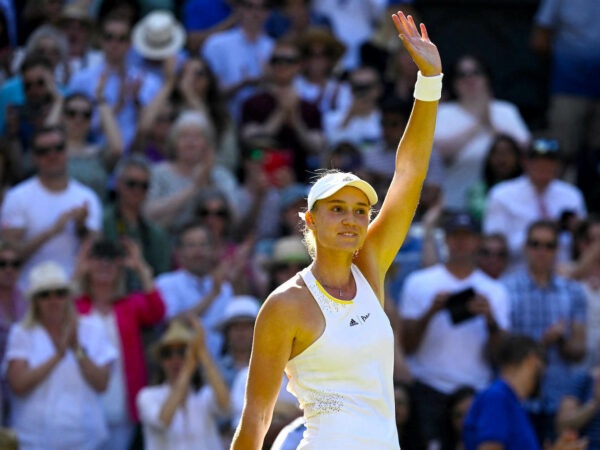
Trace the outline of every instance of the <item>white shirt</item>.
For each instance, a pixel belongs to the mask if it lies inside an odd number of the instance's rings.
[[[208,37],[200,51],[214,73],[221,87],[226,89],[248,78],[258,78],[264,74],[264,69],[274,46],[274,40],[264,33],[252,42],[248,41],[245,34],[241,28],[237,27],[232,29],[216,33]],[[239,90],[230,106],[234,117],[239,118],[240,107],[244,100],[255,92],[256,87],[247,87]]]
[[[88,215],[86,219],[86,227],[93,231],[99,231],[101,227],[102,213],[100,201],[94,191],[74,179],[69,180],[67,188],[59,192],[50,191],[43,186],[37,177],[31,177],[15,186],[8,191],[2,205],[1,220],[3,229],[10,228],[24,229],[24,241],[28,241],[54,226],[61,214],[73,208],[88,204]],[[61,265],[70,275],[73,271],[80,242],[77,236],[74,222],[70,221],[61,232],[44,243],[26,262],[21,272],[19,284],[23,289],[27,288],[28,278],[31,268],[41,262],[51,260]]]
[[[469,385],[479,389],[484,388],[491,379],[492,372],[483,355],[483,350],[489,336],[484,316],[478,316],[455,325],[451,321],[449,312],[444,309],[435,314],[429,323],[418,348],[408,359],[411,372],[417,379],[439,391],[449,394],[461,385]],[[406,279],[401,296],[400,313],[406,319],[418,319],[428,310],[439,292],[455,292],[470,287],[487,298],[496,321],[500,328],[508,330],[510,322],[510,304],[506,288],[499,282],[489,277],[478,269],[465,279],[456,279],[442,263],[431,267],[413,272]]]
[[[191,308],[199,303],[212,289],[213,282],[210,276],[200,278],[183,269],[173,271],[159,275],[156,280],[156,287],[160,292],[166,306],[166,317],[170,319],[176,315]],[[207,347],[216,360],[220,353],[223,339],[222,334],[213,328],[219,323],[227,306],[233,297],[233,289],[229,283],[223,283],[219,295],[204,312],[200,319],[205,330]]]
[[[342,126],[344,120],[347,113],[347,110],[334,110],[324,115],[323,120],[323,127],[329,147],[332,147],[341,142],[346,141],[351,143],[361,150],[363,156],[367,156],[379,143],[382,138],[381,115],[380,110],[375,110],[367,116],[356,116],[351,119],[346,126]]]
[[[466,209],[467,203],[466,194],[469,187],[481,179],[483,162],[488,152],[493,139],[492,132],[481,130],[457,153],[453,162],[446,166],[442,185],[446,207],[450,209]],[[434,146],[440,145],[445,140],[450,140],[473,127],[477,119],[468,112],[456,102],[446,102],[439,105],[434,138]],[[530,140],[530,133],[516,106],[509,102],[498,100],[492,100],[490,107],[490,118],[495,130],[513,137],[517,142],[524,146]]]
[[[526,236],[527,226],[541,217],[536,190],[527,176],[522,176],[516,179],[505,181],[493,187],[489,193],[483,220],[483,228],[485,233],[500,232],[506,236],[514,265],[518,264],[522,259],[522,251]],[[550,219],[554,220],[558,219],[564,210],[573,210],[579,218],[586,217],[586,208],[583,196],[579,189],[572,184],[559,180],[553,180],[541,196]]]
[[[31,450],[96,449],[108,436],[99,394],[84,379],[77,361],[72,351],[68,350],[63,358],[42,382],[35,387],[29,394],[21,397],[15,395],[11,396],[11,425],[18,435],[21,448]],[[10,329],[3,369],[4,373],[10,361],[17,359],[26,360],[30,367],[34,368],[44,363],[55,354],[55,347],[45,328],[39,325],[26,329],[18,322]],[[97,365],[105,365],[112,362],[116,357],[116,351],[107,338],[101,323],[92,317],[78,317],[78,340],[90,359]]]
[[[185,405],[177,409],[168,428],[159,420],[160,410],[167,399],[171,389],[167,383],[157,386],[145,387],[137,395],[137,405],[143,428],[145,450],[219,450],[223,449],[217,422],[219,418],[225,417],[226,412],[220,410],[212,388],[205,386],[196,392],[190,390],[185,400]]]

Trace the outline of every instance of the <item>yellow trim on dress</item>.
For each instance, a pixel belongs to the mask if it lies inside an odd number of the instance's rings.
[[[349,304],[353,303],[354,299],[347,300],[339,299],[333,296],[327,292],[316,278],[315,277],[315,281],[316,285],[321,292],[327,297],[331,300],[337,303],[342,304]]]

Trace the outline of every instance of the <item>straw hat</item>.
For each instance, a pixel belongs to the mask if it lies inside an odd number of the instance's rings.
[[[300,237],[296,236],[287,236],[278,239],[275,243],[273,249],[272,256],[266,264],[266,268],[268,269],[280,264],[293,263],[308,265],[311,261],[311,259],[306,247]]]
[[[75,1],[64,5],[61,11],[58,21],[59,26],[63,25],[63,24],[69,20],[76,20],[84,22],[89,26],[93,26],[94,22],[92,17],[90,14],[88,9],[84,3],[79,1]]]
[[[60,289],[65,288],[72,292],[72,288],[70,280],[64,268],[58,264],[52,261],[46,261],[34,266],[29,275],[29,285],[26,291],[26,297],[30,300],[38,293],[50,289]]]
[[[328,28],[321,26],[312,26],[299,38],[299,47],[302,54],[307,56],[313,44],[323,45],[333,61],[335,62],[343,56],[346,50],[346,46],[339,40],[335,36]]]
[[[163,334],[158,341],[153,344],[150,349],[150,353],[157,361],[160,360],[160,350],[166,346],[179,344],[182,345],[187,345],[193,338],[194,334],[185,324],[178,320],[174,320],[169,323],[166,331]]]
[[[137,23],[133,30],[132,37],[134,48],[144,57],[150,59],[162,59],[175,54],[182,49],[185,42],[186,33],[183,27],[174,17],[169,11],[158,10],[150,13]]]

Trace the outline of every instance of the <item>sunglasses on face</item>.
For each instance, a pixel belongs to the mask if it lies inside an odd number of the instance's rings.
[[[20,260],[16,259],[3,259],[5,260],[0,259],[0,269],[10,268],[14,269],[18,269],[21,265],[22,263]]]
[[[109,32],[105,32],[104,34],[103,32],[103,38],[105,41],[112,42],[125,43],[129,41],[129,36],[125,34],[114,34]]]
[[[79,117],[88,120],[90,119],[92,115],[92,111],[88,109],[84,110],[72,109],[70,108],[65,110],[65,114],[68,118],[73,119],[77,117]]]
[[[43,147],[39,146],[33,148],[33,151],[34,155],[39,156],[37,157],[45,156],[49,154],[59,154],[65,151],[65,143],[63,142],[55,145]]]
[[[273,55],[270,59],[270,63],[273,65],[294,65],[298,63],[299,59],[298,57],[285,55]]]
[[[368,92],[373,88],[375,87],[375,84],[370,82],[353,82],[355,83],[351,83],[351,88],[353,93],[358,94],[363,94]]]
[[[508,257],[508,253],[507,251],[499,250],[501,251],[496,251],[489,249],[481,249],[480,251],[480,255],[484,257],[502,258],[503,259]]]
[[[228,217],[228,213],[226,209],[202,209],[198,211],[199,216],[202,217],[213,216],[222,218],[226,218]]]
[[[182,358],[185,356],[186,350],[186,346],[178,346],[176,347],[163,347],[160,351],[160,358],[163,359],[169,359],[175,356]]]
[[[123,183],[127,188],[132,189],[138,189],[143,191],[147,191],[149,187],[149,182],[147,181],[142,181],[130,179],[127,179],[123,181]]]
[[[529,248],[536,249],[555,250],[557,247],[557,242],[555,241],[542,241],[534,239],[531,239],[527,241],[527,245]]]
[[[29,91],[33,88],[36,87],[41,88],[45,86],[45,80],[42,78],[37,78],[39,79],[28,81],[24,81],[24,87],[25,91]]]
[[[65,298],[69,294],[69,290],[65,288],[57,288],[59,289],[54,289],[42,290],[35,294],[35,299],[40,300],[46,300],[52,298],[52,297],[57,298]]]

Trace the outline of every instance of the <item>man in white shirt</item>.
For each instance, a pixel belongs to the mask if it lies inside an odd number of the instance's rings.
[[[575,186],[559,179],[562,166],[559,142],[555,140],[538,138],[532,141],[526,153],[523,164],[524,174],[520,177],[500,183],[489,192],[483,223],[484,233],[500,233],[506,236],[511,256],[509,271],[522,264],[526,231],[529,225],[535,221],[543,219],[558,220],[564,212],[571,212],[581,219],[587,214],[584,198],[580,190]]]
[[[19,283],[25,289],[31,267],[44,260],[52,260],[60,264],[70,275],[73,271],[79,246],[82,239],[101,229],[101,203],[95,192],[67,175],[67,160],[64,130],[56,127],[46,127],[37,131],[32,138],[32,152],[34,164],[37,169],[37,175],[23,181],[9,190],[2,205],[1,218],[3,239],[13,243],[19,249],[20,257],[25,263]]]
[[[207,61],[214,73],[226,97],[230,101],[229,106],[234,118],[239,119],[241,103],[256,91],[256,85],[262,80],[264,73],[264,68],[271,54],[275,41],[265,33],[265,24],[270,12],[269,0],[238,0],[233,3],[239,16],[239,26],[216,33],[207,38],[201,50],[201,54]]]
[[[176,249],[180,269],[162,274],[156,280],[156,285],[165,302],[167,319],[189,315],[195,319],[199,317],[205,330],[208,349],[213,357],[219,357],[223,338],[221,334],[215,327],[221,320],[226,307],[234,296],[231,284],[226,280],[227,270],[227,263],[219,264],[215,250],[212,244],[211,233],[207,227],[198,223],[189,223],[181,228],[177,236]]]
[[[429,444],[442,441],[447,399],[457,389],[466,385],[481,390],[491,381],[492,374],[491,365],[485,357],[485,350],[491,351],[509,325],[510,304],[507,292],[501,283],[491,278],[478,269],[476,264],[480,238],[478,226],[471,216],[463,212],[450,216],[444,227],[448,252],[447,261],[414,272],[408,276],[404,284],[400,304],[400,311],[403,318],[403,341],[411,372],[415,379],[412,397],[415,402],[415,413],[423,436]]]

